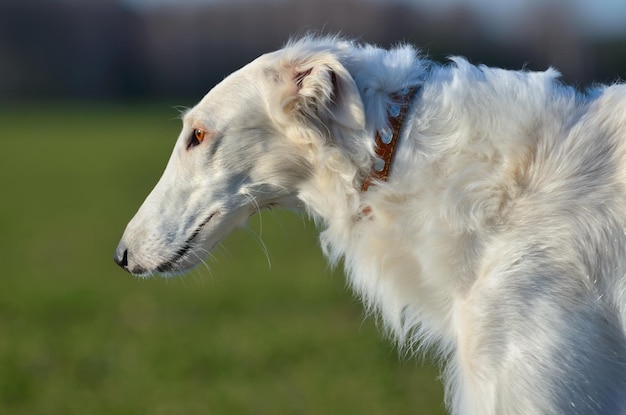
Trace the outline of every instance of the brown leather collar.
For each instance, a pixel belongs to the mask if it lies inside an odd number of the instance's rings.
[[[413,86],[402,91],[391,95],[392,104],[388,109],[388,128],[376,132],[375,142],[376,146],[375,150],[376,156],[372,170],[367,177],[363,180],[361,191],[363,192],[367,191],[371,184],[377,181],[386,181],[388,176],[391,164],[393,160],[394,152],[400,133],[403,121],[411,101],[415,94],[418,90],[420,86]]]

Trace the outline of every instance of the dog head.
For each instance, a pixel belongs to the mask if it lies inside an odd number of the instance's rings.
[[[346,131],[362,130],[364,126],[363,106],[353,79],[340,60],[337,51],[328,47],[306,48],[293,46],[262,56],[225,79],[211,90],[197,105],[184,114],[182,129],[162,177],[128,225],[115,253],[115,261],[129,272],[142,276],[157,274],[165,275],[180,273],[200,263],[212,248],[255,213],[270,206],[298,207],[301,202],[299,194],[302,185],[311,180],[319,166],[319,154],[322,148],[330,148],[349,154],[353,144],[341,138],[350,136]]]

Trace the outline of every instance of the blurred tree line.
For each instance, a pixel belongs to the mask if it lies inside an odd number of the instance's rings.
[[[289,37],[313,31],[327,33],[341,32],[345,36],[387,47],[402,41],[412,42],[438,61],[450,55],[465,55],[473,62],[518,69],[524,67],[538,71],[553,66],[562,72],[565,80],[583,87],[594,81],[611,82],[626,74],[626,38],[589,37],[570,12],[552,2],[531,9],[513,24],[490,23],[466,6],[458,6],[439,12],[407,3],[360,0],[320,0],[216,1],[203,5],[188,3],[140,8],[119,0],[1,0],[0,5],[0,99],[84,98],[95,99],[174,97],[179,98],[198,98],[223,77],[262,53],[281,47]]]

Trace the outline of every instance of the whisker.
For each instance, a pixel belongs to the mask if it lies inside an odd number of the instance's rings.
[[[272,264],[272,263],[269,251],[266,245],[261,236],[249,228],[246,228],[247,231],[255,237],[255,238],[259,243],[266,259],[268,264],[268,266],[271,270]]]
[[[271,209],[270,208],[269,212],[272,217],[275,221],[275,222],[279,227],[283,235],[286,239],[289,239],[289,234],[280,219],[275,210]]]
[[[183,271],[183,270],[181,266],[176,266],[176,271],[177,273],[174,278],[169,278],[174,282],[179,283],[186,289],[190,288],[187,286],[186,279],[182,273],[180,272]]]
[[[230,251],[224,244],[221,243],[214,247],[213,252],[219,252],[220,254],[228,259],[232,259],[233,257],[231,252]],[[217,261],[217,257],[213,254],[212,253],[211,258],[216,261]]]
[[[178,112],[178,116],[174,119],[183,119],[185,115],[189,112],[190,108],[186,106],[180,105],[175,105],[170,107]]]
[[[194,252],[195,257],[198,259],[206,270],[209,276],[214,280],[214,276],[212,271],[209,265],[207,264],[206,259],[207,258],[215,259],[214,257],[209,250],[205,249],[206,248],[198,247]],[[203,286],[204,284],[204,279],[202,278]],[[200,277],[204,274],[199,273]]]

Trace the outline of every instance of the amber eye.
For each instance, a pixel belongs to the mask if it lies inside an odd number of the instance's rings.
[[[206,134],[204,130],[200,129],[195,129],[194,131],[194,135],[196,139],[198,142],[202,142]]]
[[[195,146],[200,144],[204,139],[206,134],[206,131],[202,129],[197,128],[195,129],[194,129],[191,136],[187,147],[188,149]]]

